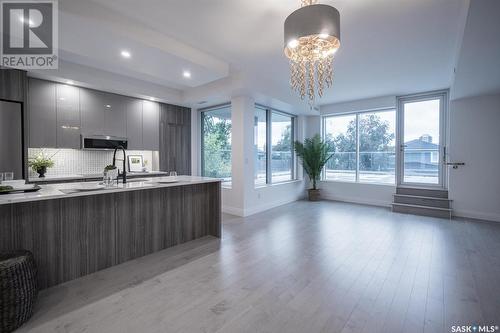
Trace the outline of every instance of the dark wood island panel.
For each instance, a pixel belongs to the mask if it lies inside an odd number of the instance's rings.
[[[89,274],[105,268],[173,246],[209,235],[217,237],[221,237],[221,195],[220,182],[203,183],[116,192],[96,192],[83,196],[6,204],[0,205],[0,252],[21,249],[26,249],[33,252],[38,268],[39,288],[45,288]]]

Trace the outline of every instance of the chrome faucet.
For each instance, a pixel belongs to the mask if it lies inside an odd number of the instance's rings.
[[[116,153],[118,149],[121,149],[123,152],[123,168],[122,173],[118,172],[118,178],[122,177],[123,181],[123,183],[126,183],[126,154],[125,150],[123,146],[120,145],[116,147],[113,154],[113,166],[117,167],[116,166]]]

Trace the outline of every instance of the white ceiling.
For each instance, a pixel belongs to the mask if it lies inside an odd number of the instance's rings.
[[[282,52],[283,23],[287,15],[299,7],[299,0],[256,1],[252,0],[91,0],[60,0],[60,57],[68,63],[64,75],[71,75],[70,64],[93,67],[110,75],[115,74],[149,84],[160,85],[180,92],[179,102],[188,105],[204,100],[215,103],[239,94],[252,94],[259,102],[271,103],[296,112],[308,109],[307,102],[302,102],[290,91],[288,63]],[[317,104],[321,105],[338,102],[381,96],[402,94],[450,87],[467,9],[468,0],[325,0],[320,2],[335,6],[341,12],[341,48],[336,57],[334,85]],[[119,58],[120,49],[127,49],[133,54],[130,60]],[[192,71],[192,78],[188,80],[181,76],[184,69]]]

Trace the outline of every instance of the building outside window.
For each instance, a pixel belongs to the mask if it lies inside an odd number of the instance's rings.
[[[208,177],[223,178],[223,186],[227,187],[231,186],[231,158],[232,154],[231,149],[231,105],[224,105],[208,109],[202,110],[201,117],[201,149],[202,175]]]
[[[295,116],[260,106],[256,106],[255,112],[254,131],[254,150],[255,172],[255,182],[256,186],[289,181],[295,179],[295,158],[293,150]]]

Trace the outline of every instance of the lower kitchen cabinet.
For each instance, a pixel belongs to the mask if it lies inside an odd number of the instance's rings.
[[[135,189],[119,192],[88,193],[77,197],[56,198],[37,201],[0,204],[0,250],[6,252],[22,249],[32,251],[38,270],[38,288],[44,289],[163,249],[206,236],[221,237],[221,193],[220,181],[209,181],[202,183],[187,183],[166,187]]]

